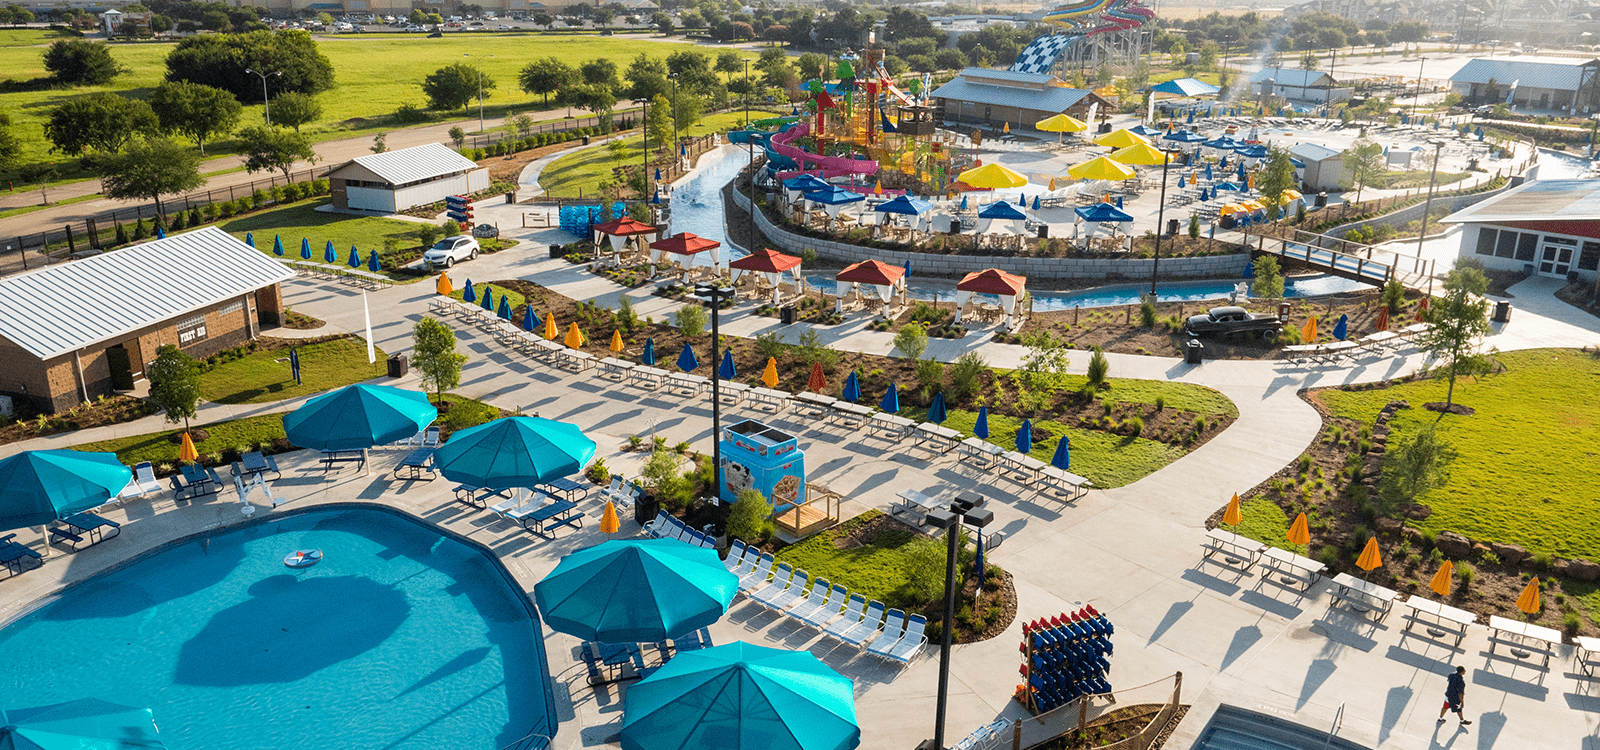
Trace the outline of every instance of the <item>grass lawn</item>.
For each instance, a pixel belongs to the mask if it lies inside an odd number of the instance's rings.
[[[825,578],[871,600],[891,602],[908,597],[897,593],[907,586],[905,545],[917,538],[917,534],[899,529],[880,533],[873,545],[839,549],[834,546],[835,539],[845,536],[862,523],[881,515],[880,511],[872,510],[835,527],[816,534],[799,543],[785,548],[774,557],[780,562],[788,562],[796,568],[808,570],[813,579]]]
[[[23,47],[46,45],[58,39],[72,39],[81,38],[74,34],[48,29],[24,28],[12,28],[10,29],[0,29],[0,48]]]
[[[385,355],[381,349],[376,350],[377,364],[368,364],[365,341],[353,336],[299,347],[302,381],[299,386],[294,383],[289,364],[287,350],[259,351],[237,360],[219,365],[199,377],[202,397],[209,401],[233,404],[270,402],[318,393],[381,376],[386,372]]]
[[[48,206],[40,205],[26,206],[0,211],[0,219],[44,210]],[[95,193],[87,195],[70,198],[63,200],[53,200],[49,207],[53,207],[78,203],[91,200],[103,199],[103,194]]]
[[[1305,554],[1306,550],[1298,545],[1292,545],[1287,541],[1286,536],[1291,520],[1275,502],[1261,497],[1243,501],[1241,505],[1242,522],[1238,528],[1232,530],[1241,535],[1272,546],[1299,554]]]
[[[1533,552],[1600,561],[1600,525],[1593,523],[1600,458],[1600,403],[1591,397],[1600,379],[1600,357],[1572,349],[1541,349],[1496,355],[1508,371],[1476,381],[1458,380],[1454,401],[1477,410],[1475,416],[1445,416],[1439,424],[1441,433],[1459,454],[1445,484],[1416,499],[1434,510],[1427,520],[1410,522],[1426,532],[1456,531],[1473,539],[1518,544]],[[1399,411],[1390,423],[1395,432],[1390,445],[1399,445],[1421,425],[1440,416],[1421,408],[1425,402],[1443,401],[1447,384],[1429,379],[1366,392],[1322,391],[1317,395],[1333,414],[1371,424],[1384,404],[1395,399],[1406,399],[1414,408]]]
[[[253,449],[285,437],[281,414],[271,414],[211,424],[203,426],[211,437],[195,446],[203,455],[224,452],[243,447]],[[75,450],[114,452],[123,463],[131,465],[147,460],[158,467],[164,464],[177,464],[180,445],[168,439],[174,434],[181,431],[181,422],[177,429],[142,435],[117,438],[72,446]]]
[[[286,257],[299,258],[301,239],[310,241],[314,261],[321,262],[327,241],[332,241],[341,263],[346,259],[352,246],[358,247],[364,262],[366,254],[374,250],[382,251],[385,240],[393,239],[401,249],[414,249],[420,246],[415,233],[421,225],[413,222],[373,217],[361,217],[338,213],[318,212],[314,208],[327,202],[327,197],[320,197],[223,221],[218,226],[242,240],[249,233],[254,233],[255,247],[271,255],[275,235],[282,238]]]
[[[474,304],[481,304],[485,288],[491,290],[491,301],[494,307],[498,311],[502,296],[508,296],[513,311],[526,303],[526,298],[519,292],[513,290],[481,283],[474,283],[474,290],[478,301]],[[470,279],[462,275],[459,279],[452,278],[453,282],[462,285],[452,292],[450,297],[458,301],[463,299],[465,285]]]
[[[549,164],[540,174],[540,185],[549,197],[578,198],[580,189],[586,197],[598,192],[600,182],[614,182],[612,170],[616,166],[642,164],[643,138],[635,132],[624,140],[625,147],[619,156],[608,146],[583,149],[562,157]],[[744,123],[744,111],[710,114],[693,126],[680,132],[682,136],[692,137],[739,128]],[[751,118],[756,119],[786,113],[775,111],[770,112],[751,109]]]

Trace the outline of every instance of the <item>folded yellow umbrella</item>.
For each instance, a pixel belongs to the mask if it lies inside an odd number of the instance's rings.
[[[1057,190],[1057,186],[1056,177],[1052,176],[1048,185],[1048,189],[1051,191]]]
[[[1364,570],[1369,571],[1381,566],[1383,563],[1377,542],[1375,537],[1369,537],[1368,541],[1356,563],[1358,567]]]
[[[1160,165],[1171,160],[1170,156],[1148,143],[1139,143],[1113,152],[1110,158],[1122,164],[1151,166],[1152,165]]]
[[[1070,167],[1067,174],[1074,179],[1084,179],[1114,181],[1130,179],[1136,174],[1132,168],[1104,156]]]
[[[1005,122],[1007,123],[1004,123],[1003,132],[1007,134],[1009,134],[1010,130],[1009,126],[1009,122]]]
[[[614,333],[609,346],[610,351],[620,353],[623,351],[624,347],[623,341],[620,335],[620,331],[614,331]]]
[[[564,339],[564,344],[570,348],[580,348],[584,345],[585,341],[584,337],[575,322],[569,324],[569,328]]]
[[[180,461],[196,461],[199,456],[197,449],[188,432],[183,432],[179,454]]]
[[[1541,607],[1540,590],[1540,581],[1539,577],[1534,577],[1520,594],[1516,602],[1518,609],[1529,615],[1534,615],[1538,613]]]
[[[775,358],[769,357],[764,371],[761,377],[761,381],[769,388],[775,388],[779,381],[776,369]]]
[[[998,163],[991,163],[964,172],[959,175],[958,181],[975,188],[997,189],[1022,187],[1028,183],[1027,177]]]
[[[436,284],[436,292],[441,295],[450,295],[453,291],[453,285],[447,273],[441,272]]]
[[[1223,524],[1236,527],[1242,523],[1242,513],[1239,496],[1235,493],[1227,505],[1222,520]]]
[[[553,313],[546,315],[543,336],[546,340],[554,340],[559,334],[554,318]]]
[[[1149,144],[1149,140],[1127,129],[1119,129],[1095,138],[1094,142],[1099,145],[1119,149],[1128,147],[1142,143]]]
[[[1287,533],[1287,541],[1294,545],[1301,546],[1309,544],[1310,538],[1307,518],[1306,514],[1302,512],[1296,518]]]
[[[1447,560],[1443,562],[1441,566],[1429,584],[1430,589],[1442,596],[1449,596],[1452,590],[1453,562]]]
[[[613,502],[608,500],[605,504],[600,526],[601,533],[610,534],[617,533],[620,529],[620,521],[614,506]]]
[[[1080,132],[1087,129],[1087,124],[1064,113],[1061,113],[1037,122],[1035,126],[1037,130],[1048,132]]]
[[[1315,316],[1312,316],[1301,330],[1301,338],[1303,343],[1314,343],[1318,336],[1317,320]]]

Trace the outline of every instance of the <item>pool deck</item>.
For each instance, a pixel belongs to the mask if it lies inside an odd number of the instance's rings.
[[[1188,747],[1218,702],[1232,703],[1325,727],[1344,706],[1343,738],[1386,748],[1530,746],[1528,737],[1544,737],[1543,747],[1590,743],[1600,722],[1600,697],[1571,675],[1571,646],[1564,646],[1545,675],[1489,658],[1485,627],[1475,627],[1459,649],[1401,636],[1398,615],[1373,626],[1330,611],[1326,581],[1301,596],[1200,562],[1205,519],[1235,491],[1254,485],[1294,459],[1317,434],[1321,420],[1297,394],[1301,388],[1378,380],[1414,371],[1423,361],[1415,350],[1404,350],[1344,367],[1306,368],[1275,361],[1215,361],[1192,367],[1167,358],[1109,354],[1113,377],[1167,379],[1209,385],[1235,401],[1241,416],[1226,432],[1162,470],[1123,488],[1093,491],[1071,506],[958,465],[953,456],[935,460],[841,428],[786,417],[775,421],[800,435],[816,481],[845,495],[845,516],[890,505],[898,489],[911,488],[936,495],[975,490],[990,498],[996,522],[1011,538],[990,558],[1015,575],[1020,617],[1002,637],[953,649],[948,744],[996,717],[1027,715],[1010,697],[1018,678],[1020,622],[1090,603],[1108,614],[1117,627],[1111,682],[1120,689],[1183,673],[1184,701],[1195,706],[1167,748]],[[468,361],[459,393],[577,424],[600,444],[599,454],[618,474],[635,475],[641,456],[621,452],[629,435],[651,431],[710,450],[708,404],[613,387],[607,380],[555,371],[510,352],[477,331],[457,326]],[[392,480],[387,474],[404,452],[375,450],[370,476],[349,468],[325,476],[308,451],[279,456],[284,476],[272,486],[294,506],[362,500],[389,505],[470,537],[492,549],[529,590],[565,553],[600,541],[598,500],[582,503],[588,521],[582,530],[561,529],[554,540],[543,540],[450,500],[451,483]],[[899,670],[785,622],[741,599],[712,630],[713,639],[809,649],[855,682],[864,749],[903,750],[932,735],[938,655],[930,649]],[[106,513],[126,526],[117,540],[70,555],[53,555],[43,568],[0,581],[0,620],[9,619],[38,599],[143,550],[241,518],[237,495],[230,489],[199,502],[175,504],[166,493]],[[622,723],[619,690],[589,690],[575,656],[576,640],[556,633],[547,641],[561,726],[556,745],[560,750],[614,744]],[[554,230],[518,230],[533,247],[483,257],[453,274],[479,281],[527,277],[566,295],[613,305],[622,290],[539,251],[564,237]],[[1502,349],[1600,344],[1600,321],[1572,310],[1548,295],[1555,282],[1532,280],[1515,288],[1517,311],[1489,342]],[[421,283],[369,293],[377,344],[391,353],[409,349],[411,324],[424,316],[432,285]],[[298,279],[285,285],[289,305],[328,321],[328,332],[362,330],[359,291]],[[1433,723],[1449,666],[1468,666],[1468,716],[1478,722],[1463,736]],[[973,336],[959,341],[935,340],[928,354],[947,360],[977,349],[995,366],[1016,366],[1024,349]],[[864,318],[820,330],[836,348],[888,354],[893,335],[864,330]],[[135,423],[0,447],[0,455],[164,428],[157,417]],[[742,308],[725,317],[723,330],[743,337],[781,327]],[[206,405],[198,423],[292,408],[297,401],[240,408]],[[677,304],[634,291],[638,315],[662,318]],[[516,227],[515,207],[486,207],[479,215]],[[1028,720],[1023,744],[1051,733]],[[1076,372],[1086,369],[1088,352],[1071,353]],[[636,535],[639,527],[626,519],[620,537]],[[749,410],[731,406],[723,416],[734,420]],[[395,384],[415,387],[414,375]]]

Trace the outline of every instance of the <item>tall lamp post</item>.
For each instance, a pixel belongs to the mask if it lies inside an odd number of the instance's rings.
[[[1425,203],[1425,208],[1419,231],[1418,250],[1418,256],[1421,257],[1423,243],[1425,239],[1428,220],[1434,191],[1440,153],[1446,142],[1441,139],[1435,139],[1429,143],[1435,147],[1435,153],[1431,173],[1428,193]]]
[[[710,359],[712,369],[713,467],[713,494],[720,499],[722,470],[721,465],[720,440],[720,395],[719,314],[721,302],[732,298],[735,292],[732,288],[719,286],[715,284],[696,284],[693,293],[694,297],[707,301],[711,306],[712,339]]]
[[[938,750],[945,748],[945,730],[950,660],[955,612],[956,581],[959,533],[963,524],[980,530],[990,524],[994,517],[993,511],[984,507],[986,501],[975,493],[965,492],[958,495],[947,508],[940,508],[928,512],[925,517],[927,523],[946,530],[947,552],[943,623],[941,630],[941,649],[937,699],[935,733],[932,747]]]
[[[642,112],[641,129],[643,141],[642,147],[643,151],[643,165],[644,173],[643,192],[640,198],[645,201],[645,205],[649,207],[650,184],[648,142],[648,110],[649,102],[648,98],[637,98],[631,102],[642,106]]]
[[[671,150],[671,155],[676,165],[678,156],[679,139],[677,95],[677,73],[671,73],[668,77],[672,85],[672,119],[673,123],[674,139]]]
[[[1157,145],[1157,150],[1163,155],[1161,184],[1158,207],[1158,218],[1152,267],[1150,294],[1152,303],[1156,301],[1158,268],[1160,255],[1162,233],[1165,229],[1164,222],[1165,195],[1169,166],[1172,154],[1166,149]]]
[[[756,173],[754,167],[753,145],[754,141],[753,134],[750,130],[750,97],[751,93],[749,73],[751,62],[747,57],[743,61],[745,68],[745,127],[747,134],[747,149],[751,166],[750,177],[750,209],[748,213],[750,237],[750,242],[754,246],[756,232],[754,216],[757,209],[756,200]]]
[[[481,67],[481,61],[482,55],[473,55],[465,52],[463,56],[473,59],[477,73],[478,82],[477,87],[477,97],[479,106],[480,134],[485,131],[484,121],[483,98],[483,93]],[[495,56],[491,54],[486,56],[493,59]]]
[[[1419,77],[1416,91],[1410,111],[1409,118],[1414,126],[1416,122],[1416,118],[1415,114],[1418,102],[1420,99],[1423,81],[1423,69],[1427,58],[1423,56],[1419,56]]]
[[[267,73],[256,71],[248,68],[245,72],[257,75],[261,80],[263,92],[264,118],[267,125],[270,126],[270,104],[267,91],[266,78],[270,76],[281,77],[282,72],[278,71]]]

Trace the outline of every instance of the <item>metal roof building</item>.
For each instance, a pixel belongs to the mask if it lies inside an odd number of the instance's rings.
[[[1573,111],[1584,113],[1595,111],[1600,102],[1600,60],[1583,62],[1541,61],[1513,59],[1473,59],[1450,77],[1452,90],[1472,104],[1494,104],[1505,103],[1515,106]]]
[[[1313,191],[1336,191],[1345,189],[1348,185],[1341,152],[1320,145],[1309,143],[1299,143],[1289,149],[1291,156],[1300,159],[1306,166],[1297,170],[1301,183]]]
[[[488,171],[441,143],[431,143],[414,147],[358,157],[331,171],[328,176],[334,205],[339,208],[392,213],[416,206],[442,201],[447,195],[468,194],[488,188]]]
[[[1289,100],[1327,103],[1348,99],[1353,91],[1348,87],[1340,87],[1332,76],[1325,72],[1283,68],[1265,68],[1250,76],[1251,91],[1258,96],[1279,96]]]
[[[287,267],[218,228],[209,227],[78,260],[0,279],[0,397],[28,401],[44,411],[66,408],[96,396],[131,387],[161,345],[173,344],[200,358],[254,337],[263,323],[276,326],[283,309],[278,284],[294,276]]]
[[[1031,129],[1036,121],[1064,112],[1083,119],[1092,105],[1097,104],[1105,110],[1106,101],[1088,90],[1066,87],[1054,75],[968,67],[958,76],[932,92],[932,98],[936,100],[940,119],[961,122],[980,122],[998,127],[1004,124]]]
[[[1473,205],[1442,219],[1440,223],[1462,225],[1459,257],[1476,259],[1491,269],[1507,270],[1571,280],[1582,278],[1592,282],[1600,278],[1600,179],[1565,179],[1530,182]]]

